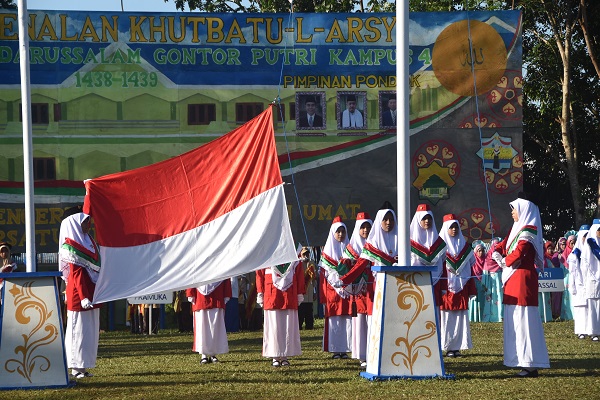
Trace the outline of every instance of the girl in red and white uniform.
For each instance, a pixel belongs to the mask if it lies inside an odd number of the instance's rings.
[[[288,357],[302,355],[299,327],[298,306],[304,299],[305,289],[304,272],[302,263],[298,261],[260,270],[256,274],[257,302],[264,310],[263,349],[262,353],[264,357],[272,358],[272,366],[277,367],[290,365]]]
[[[201,364],[213,363],[220,362],[215,355],[228,353],[228,343],[225,322],[225,307],[232,295],[231,279],[225,279],[225,280],[204,285],[186,290],[186,296],[192,305],[193,315],[193,333],[194,337],[193,346],[193,351],[201,354]]]
[[[66,279],[66,292],[67,322],[65,334],[65,348],[68,367],[72,368],[72,375],[77,379],[93,376],[87,369],[95,367],[96,362],[100,328],[99,318],[100,314],[100,305],[92,305],[96,283],[98,279],[101,264],[99,250],[96,244],[89,234],[91,219],[89,215],[82,213],[76,213],[63,220],[60,230],[59,267]]]
[[[470,297],[475,297],[477,293],[474,280],[471,276],[472,266],[476,263],[472,248],[463,235],[460,229],[458,220],[454,214],[448,214],[443,217],[443,224],[439,235],[446,244],[446,253],[444,261],[444,267],[440,284],[441,292],[440,317],[441,347],[448,357],[460,357],[460,350],[472,349],[472,344],[468,309]]]
[[[323,343],[323,350],[333,354],[332,359],[348,358],[346,353],[350,351],[352,338],[351,317],[352,313],[349,293],[345,289],[338,270],[344,249],[348,243],[346,225],[342,222],[341,217],[336,216],[331,225],[328,238],[322,251],[319,263],[320,269],[320,300],[325,306],[325,321]]]
[[[445,256],[446,244],[439,236],[435,223],[431,209],[427,204],[419,204],[411,221],[410,228],[411,262],[411,266],[434,266],[437,268],[431,274],[434,291],[436,305],[439,306],[441,302],[441,290],[439,286],[439,280],[442,274]]]
[[[522,369],[516,376],[521,377],[538,377],[538,368],[550,368],[550,363],[542,324],[538,310],[538,274],[536,266],[543,270],[544,249],[543,245],[541,220],[538,207],[532,202],[522,198],[519,198],[510,203],[514,222],[511,230],[507,238],[496,245],[493,257],[502,268],[502,279],[504,287],[503,303],[504,307],[504,365],[511,367],[518,367]]]
[[[371,273],[365,268],[354,280],[346,284],[345,276],[341,277],[346,285],[346,291],[351,294],[352,304],[355,306],[356,312],[352,317],[352,337],[351,350],[353,359],[357,359],[361,362],[361,366],[366,366],[366,359],[368,327],[368,315],[372,314],[373,284],[374,279]],[[349,242],[345,249],[340,264],[345,266],[344,271],[340,268],[340,274],[346,274],[357,262],[371,230],[373,222],[367,212],[358,212],[354,229]]]

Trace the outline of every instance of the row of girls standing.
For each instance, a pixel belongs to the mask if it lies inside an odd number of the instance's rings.
[[[374,223],[367,212],[359,212],[352,235],[348,241],[346,237],[347,228],[339,216],[335,218],[329,232],[328,238],[322,252],[320,261],[321,287],[321,300],[325,305],[325,321],[323,343],[323,350],[332,353],[332,359],[348,359],[347,353],[351,351],[352,358],[360,361],[362,367],[366,367],[367,339],[369,335],[370,318],[372,314],[375,281],[370,269],[374,262],[380,265],[391,265],[397,261],[397,233],[396,216],[389,202],[386,202],[377,213]]]
[[[516,377],[537,377],[539,368],[550,368],[542,324],[538,314],[537,277],[535,265],[541,263],[543,255],[541,220],[538,206],[522,197],[510,203],[514,223],[507,238],[499,243],[492,243],[490,254],[500,269],[504,288],[503,298],[504,310],[504,365],[521,368]],[[419,205],[410,225],[411,265],[423,265],[435,267],[432,274],[436,304],[440,306],[441,347],[450,356],[459,356],[460,350],[472,348],[468,312],[468,301],[476,296],[476,288],[471,278],[477,263],[471,248],[460,231],[458,220],[453,214],[445,215],[441,233],[438,234],[431,210],[427,205]],[[397,265],[397,230],[395,213],[388,204],[380,209],[358,259],[346,274],[339,276],[346,270],[340,266],[342,241],[339,229],[344,227],[339,220],[333,224],[328,239],[330,246],[326,244],[321,262],[324,277],[332,289],[340,289],[354,281],[362,273],[370,274],[369,268],[374,262],[378,265]],[[327,322],[325,329],[324,343],[331,344],[331,335],[335,333],[338,325]],[[339,257],[337,264],[333,256]],[[386,218],[390,220],[386,225]]]
[[[570,279],[569,290],[573,307],[574,331],[581,340],[589,336],[596,342],[600,341],[600,219],[594,219],[592,226],[586,225],[582,226],[576,236],[576,243],[567,260],[569,265]]]

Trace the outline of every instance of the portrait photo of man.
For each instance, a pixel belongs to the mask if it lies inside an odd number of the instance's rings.
[[[381,127],[397,127],[397,102],[395,93],[390,94],[382,94],[380,97],[380,102],[381,122],[380,120]]]
[[[323,128],[323,117],[321,107],[321,95],[308,94],[299,96],[301,106],[304,103],[304,107],[299,108],[302,110],[298,119],[297,118],[299,128]]]
[[[349,129],[366,128],[366,117],[364,114],[366,99],[366,94],[362,93],[348,93],[346,94],[338,94],[340,100],[338,103],[343,110],[341,113],[341,129]]]

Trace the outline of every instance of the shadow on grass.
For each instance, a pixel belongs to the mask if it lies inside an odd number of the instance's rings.
[[[446,372],[455,374],[457,379],[487,379],[510,378],[520,370],[519,368],[510,368],[503,365],[503,360],[502,356],[492,355],[498,360],[482,361],[478,361],[477,358],[486,357],[491,357],[479,355],[466,355],[458,359],[444,360]],[[583,377],[600,376],[600,359],[594,357],[580,358],[556,359],[550,359],[550,369],[540,369],[540,376],[549,377]]]

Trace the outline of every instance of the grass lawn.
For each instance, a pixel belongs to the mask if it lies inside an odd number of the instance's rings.
[[[475,323],[471,325],[474,348],[459,359],[445,359],[446,372],[456,376],[456,380],[403,380],[372,382],[359,376],[359,362],[355,360],[333,360],[321,350],[322,320],[318,320],[314,331],[302,331],[303,356],[291,359],[292,367],[272,368],[269,360],[261,357],[262,332],[245,332],[229,334],[230,353],[219,356],[221,363],[200,365],[200,355],[191,352],[192,335],[164,329],[158,335],[146,336],[132,335],[128,332],[109,332],[101,334],[97,367],[92,370],[94,377],[79,380],[76,386],[67,389],[0,391],[0,398],[7,399],[249,399],[398,399],[402,398],[421,399],[440,398],[481,399],[600,399],[600,343],[577,339],[573,333],[573,321],[544,323],[545,333],[551,361],[551,370],[542,370],[538,379],[518,379],[512,377],[516,371],[502,366],[502,323]]]

